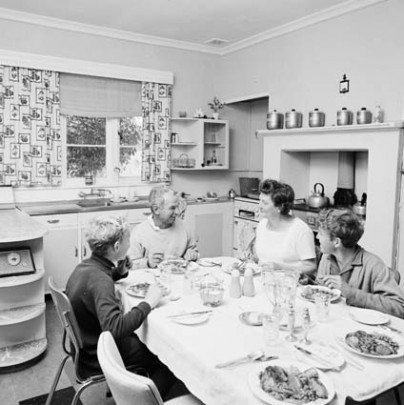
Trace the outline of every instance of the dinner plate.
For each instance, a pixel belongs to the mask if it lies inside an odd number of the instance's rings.
[[[268,366],[268,364],[261,364],[247,375],[250,388],[254,395],[266,403],[272,405],[281,405],[297,403],[285,400],[279,400],[272,396],[261,388],[259,376],[261,372],[265,370]],[[335,390],[332,381],[321,371],[317,369],[320,380],[327,390],[328,395],[327,398],[319,398],[314,401],[306,402],[303,405],[326,405],[335,397]],[[296,362],[291,362],[279,360],[271,361],[270,366],[279,366],[284,368],[288,368],[291,366],[297,367],[301,372],[311,368],[304,364]]]
[[[198,265],[193,261],[189,261],[187,265],[187,260],[183,259],[179,258],[180,259],[168,259],[161,262],[157,267],[160,269],[167,269],[172,273],[170,274],[175,274],[180,275],[185,274],[186,270],[191,271],[195,271],[199,269]]]
[[[336,335],[336,339],[339,344],[345,349],[359,355],[366,357],[381,359],[385,359],[387,360],[397,358],[404,356],[404,337],[394,332],[387,330],[383,329],[383,330],[370,326],[364,325],[360,328],[340,329]],[[377,335],[382,335],[387,336],[399,345],[398,349],[396,354],[386,355],[382,355],[374,354],[363,352],[350,346],[346,343],[345,338],[347,334],[359,331],[360,330]]]
[[[204,313],[206,314],[202,314],[186,316],[174,318],[172,320],[177,323],[185,325],[197,325],[206,322],[209,318],[209,314]]]
[[[152,283],[145,281],[146,282],[142,282],[134,283],[126,287],[126,291],[128,295],[138,298],[145,298],[147,292],[149,287]],[[165,287],[163,297],[164,297],[168,296],[170,292],[170,288],[169,287]]]
[[[219,267],[223,264],[218,260],[214,259],[199,259],[197,262],[197,264],[203,267]]]
[[[219,197],[204,197],[205,201],[209,202],[214,201],[215,201],[219,200]]]
[[[244,312],[239,315],[239,319],[243,322],[249,325],[254,326],[262,326],[262,315],[264,315],[260,312],[252,311],[247,311],[249,312]]]
[[[222,266],[223,271],[227,273],[227,274],[231,274],[233,270],[238,270],[240,271],[240,275],[244,275],[245,270],[249,268],[252,270],[254,276],[260,274],[261,272],[261,268],[258,264],[249,262],[245,264],[246,265],[240,268],[239,266],[243,263],[239,260],[235,259],[230,263],[224,264]]]
[[[341,291],[337,289],[331,289],[327,287],[323,286],[315,286],[309,285],[311,286],[298,286],[297,291],[297,296],[302,299],[308,301],[313,302],[315,301],[314,297],[316,292],[322,292],[327,293],[331,295],[331,299],[330,302],[334,302],[338,300],[339,299],[341,295]]]
[[[349,312],[352,319],[360,323],[371,325],[382,325],[387,323],[390,321],[390,317],[385,314],[375,310],[366,309],[362,308],[352,308]]]

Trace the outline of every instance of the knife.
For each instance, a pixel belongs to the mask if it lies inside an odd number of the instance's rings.
[[[388,325],[379,325],[380,328],[392,331],[402,335],[404,334],[404,332],[400,330],[395,328]]]
[[[309,357],[313,358],[316,361],[329,369],[338,370],[340,369],[337,367],[332,363],[326,360],[314,353],[308,350],[301,347],[295,345],[294,347]]]
[[[204,311],[200,311],[188,312],[179,314],[169,315],[166,317],[170,318],[185,317],[190,316],[194,316],[203,314],[207,314],[213,312],[210,310],[206,310]]]

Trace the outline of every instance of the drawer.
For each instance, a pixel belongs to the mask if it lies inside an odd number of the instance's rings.
[[[49,229],[63,228],[70,227],[78,227],[78,214],[57,214],[53,215],[36,216],[32,218],[44,225]]]

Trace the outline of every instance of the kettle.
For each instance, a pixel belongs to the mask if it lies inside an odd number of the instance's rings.
[[[315,183],[314,186],[314,192],[308,198],[308,206],[312,208],[323,208],[328,206],[329,204],[329,198],[324,195],[324,185],[321,183]],[[319,186],[319,190],[318,192],[318,188]]]
[[[233,188],[229,190],[228,195],[230,199],[234,199],[237,195],[235,190]]]

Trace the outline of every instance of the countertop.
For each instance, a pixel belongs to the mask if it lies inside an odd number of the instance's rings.
[[[31,216],[46,215],[93,212],[117,210],[137,209],[148,208],[149,204],[147,198],[141,198],[135,202],[118,202],[120,203],[109,202],[103,205],[91,206],[84,207],[77,204],[81,200],[64,201],[42,202],[17,203],[17,207]],[[186,200],[188,205],[221,203],[234,201],[226,196],[227,197],[219,197],[218,199],[206,201],[207,200],[199,201],[195,199]]]

